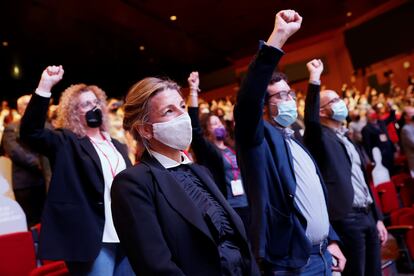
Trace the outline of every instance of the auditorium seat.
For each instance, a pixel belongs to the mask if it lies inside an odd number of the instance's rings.
[[[34,269],[30,274],[30,276],[65,276],[69,275],[68,269],[63,261],[56,261],[58,262],[54,262],[46,264],[40,267]]]
[[[5,276],[24,276],[29,275],[32,270],[36,267],[35,251],[31,232],[18,232],[16,233],[6,234],[0,236],[0,275]]]

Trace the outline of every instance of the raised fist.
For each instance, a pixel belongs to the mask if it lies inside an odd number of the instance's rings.
[[[281,49],[289,37],[295,33],[301,26],[302,21],[302,17],[298,13],[293,10],[281,10],[276,15],[275,22],[273,31],[269,38],[267,42],[268,45]]]
[[[53,86],[57,84],[62,78],[64,73],[63,67],[61,65],[59,66],[48,66],[43,72],[41,76],[41,79],[39,83],[38,89],[39,89],[46,92],[50,92]]]
[[[197,90],[198,92],[199,86],[199,76],[198,72],[195,71],[190,74],[188,78],[188,83],[190,87],[191,90]]]
[[[307,68],[310,74],[310,80],[313,81],[319,81],[320,79],[321,74],[323,71],[323,64],[321,60],[319,59],[314,59],[307,63]]]
[[[275,29],[280,33],[286,34],[287,38],[288,38],[300,29],[302,21],[302,17],[296,12],[293,10],[282,10],[276,14],[275,25]]]

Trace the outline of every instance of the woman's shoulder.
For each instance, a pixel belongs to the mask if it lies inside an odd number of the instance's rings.
[[[131,185],[136,186],[148,185],[152,183],[152,178],[150,168],[146,165],[142,163],[140,163],[126,169],[121,172],[115,176],[113,183],[113,185],[117,186],[121,185],[123,186],[127,186]]]

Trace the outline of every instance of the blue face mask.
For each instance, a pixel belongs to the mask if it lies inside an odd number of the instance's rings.
[[[342,100],[341,100],[337,102],[333,104],[332,104],[331,108],[333,113],[331,118],[339,122],[341,122],[345,120],[347,118],[348,114],[348,110],[346,105],[344,101]]]
[[[290,100],[288,101],[284,101],[280,103],[277,104],[278,110],[278,115],[274,117],[273,118],[275,122],[284,127],[288,127],[290,125],[295,122],[296,119],[298,114],[297,111],[297,106],[295,101],[294,100]]]

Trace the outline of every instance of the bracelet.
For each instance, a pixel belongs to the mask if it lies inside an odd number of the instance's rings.
[[[196,96],[197,98],[198,94],[196,93],[190,92],[189,95],[192,96]]]

